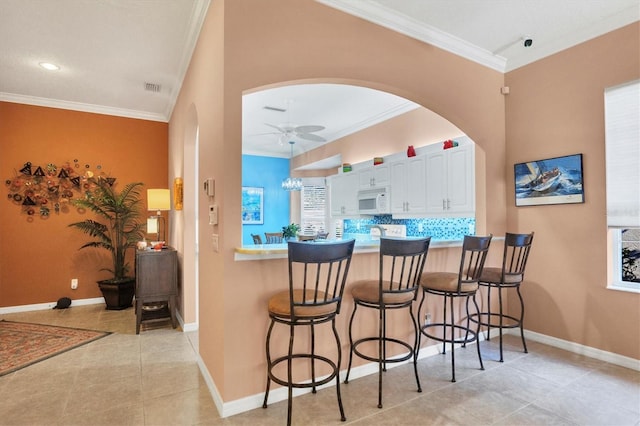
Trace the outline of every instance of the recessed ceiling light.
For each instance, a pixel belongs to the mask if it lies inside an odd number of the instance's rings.
[[[55,71],[60,69],[60,67],[54,64],[46,62],[40,62],[39,65],[44,68],[51,71]]]

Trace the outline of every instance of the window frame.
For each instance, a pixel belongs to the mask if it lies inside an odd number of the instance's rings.
[[[319,232],[328,232],[330,223],[328,219],[328,199],[329,195],[327,186],[324,178],[303,178],[303,187],[301,191],[300,202],[300,231],[301,235],[310,235],[305,233],[306,229],[305,224],[309,222],[316,222],[317,218],[307,221],[305,219],[305,201],[305,195],[309,187],[320,188],[324,191],[324,203],[322,212],[323,216],[321,229],[315,229],[316,234]]]
[[[633,159],[640,154],[638,140],[639,128],[637,118],[640,114],[640,105],[637,98],[640,93],[640,80],[637,79],[604,89],[605,152],[607,236],[607,289],[640,293],[640,282],[623,281],[623,243],[622,230],[627,229],[640,229],[639,215],[640,205],[638,178],[637,162]]]
[[[640,293],[640,283],[622,280],[622,228],[609,228],[610,246],[611,253],[608,255],[611,260],[610,271],[610,276],[608,281],[607,288],[613,290],[630,292],[635,293]]]

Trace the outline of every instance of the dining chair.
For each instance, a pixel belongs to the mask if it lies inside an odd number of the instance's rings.
[[[482,326],[487,327],[487,341],[491,338],[491,327],[499,328],[499,340],[500,362],[503,362],[503,329],[514,328],[519,328],[524,351],[528,354],[523,328],[524,310],[524,302],[520,290],[520,286],[523,281],[525,270],[533,240],[534,232],[528,234],[522,234],[506,233],[501,267],[484,267],[479,280],[479,287],[487,287],[487,303],[481,312],[470,316],[471,321],[478,323]],[[507,291],[514,288],[520,303],[519,316],[504,313],[503,298],[503,290]],[[491,301],[491,294],[494,289],[498,292],[498,312],[492,312]]]
[[[419,336],[419,330],[413,310],[413,303],[416,299],[431,237],[417,239],[395,238],[380,238],[378,278],[357,281],[350,287],[354,302],[354,308],[349,323],[350,357],[345,382],[348,383],[354,354],[359,357],[378,364],[378,408],[382,408],[382,378],[388,363],[398,363],[413,359],[414,369],[418,392],[422,392],[417,369],[417,360]],[[407,308],[411,321],[414,341],[408,342],[398,337],[389,336],[387,328],[387,311]],[[378,331],[376,335],[361,337],[354,341],[354,320],[358,307],[371,308],[378,311]],[[399,356],[390,350],[389,346],[408,351]],[[367,349],[368,342],[376,342],[375,346],[369,344]],[[374,354],[373,347],[378,348]]]
[[[272,381],[288,388],[288,404],[287,425],[291,425],[293,388],[311,388],[315,394],[317,387],[336,380],[336,389],[339,409],[342,421],[346,420],[340,392],[339,374],[342,355],[341,344],[335,321],[336,317],[340,312],[344,289],[351,262],[355,239],[323,244],[312,244],[294,241],[288,242],[288,266],[289,278],[288,289],[278,292],[269,299],[268,304],[270,323],[266,338],[267,380],[263,408],[267,408],[270,385]],[[335,359],[316,352],[315,339],[316,326],[330,324],[335,339],[337,355]],[[286,325],[289,332],[289,342],[287,354],[272,358],[271,339],[275,324]],[[294,353],[294,341],[296,327],[309,327],[310,335],[310,346],[308,352],[297,346]],[[316,374],[316,363],[330,368],[330,373],[319,378]],[[310,380],[294,381],[293,377],[306,376],[308,371],[311,375]],[[276,369],[281,364],[286,364],[286,377],[282,377],[282,368]],[[293,374],[294,366],[298,374]]]
[[[262,244],[262,240],[260,236],[260,235],[255,234],[251,234],[253,241],[253,243],[257,245],[261,245]]]
[[[477,342],[479,331],[479,324],[474,331],[470,326],[468,298],[472,297],[477,313],[479,309],[474,296],[479,286],[478,282],[482,272],[492,237],[492,235],[482,237],[472,236],[464,236],[460,263],[458,272],[423,272],[421,279],[421,285],[423,293],[418,312],[421,319],[426,295],[429,294],[443,297],[443,317],[442,322],[432,322],[420,326],[419,343],[421,335],[443,343],[442,353],[446,355],[446,343],[450,344],[451,354],[452,382],[455,382],[455,355],[454,348],[456,344],[460,344],[464,347],[468,343]],[[465,299],[466,313],[466,321],[458,323],[455,317],[454,303],[456,299]],[[476,344],[481,370],[484,370],[479,344]],[[447,308],[449,308],[449,318],[447,318]]]
[[[278,232],[270,233],[265,232],[265,244],[278,244],[283,242],[283,234],[282,232]]]

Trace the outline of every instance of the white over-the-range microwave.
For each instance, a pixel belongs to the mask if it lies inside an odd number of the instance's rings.
[[[361,214],[377,215],[390,213],[390,195],[389,188],[385,187],[377,188],[363,190],[358,191],[358,213]]]

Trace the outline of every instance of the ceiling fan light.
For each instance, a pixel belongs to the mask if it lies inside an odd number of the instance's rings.
[[[295,178],[290,176],[285,179],[283,179],[282,184],[282,189],[289,191],[298,191],[302,190],[303,183],[301,178]],[[296,143],[293,141],[289,141],[290,146],[291,150],[291,158],[293,158],[293,145]]]
[[[46,62],[40,62],[39,65],[43,68],[50,71],[56,71],[60,69],[61,68],[57,65],[52,63]]]

